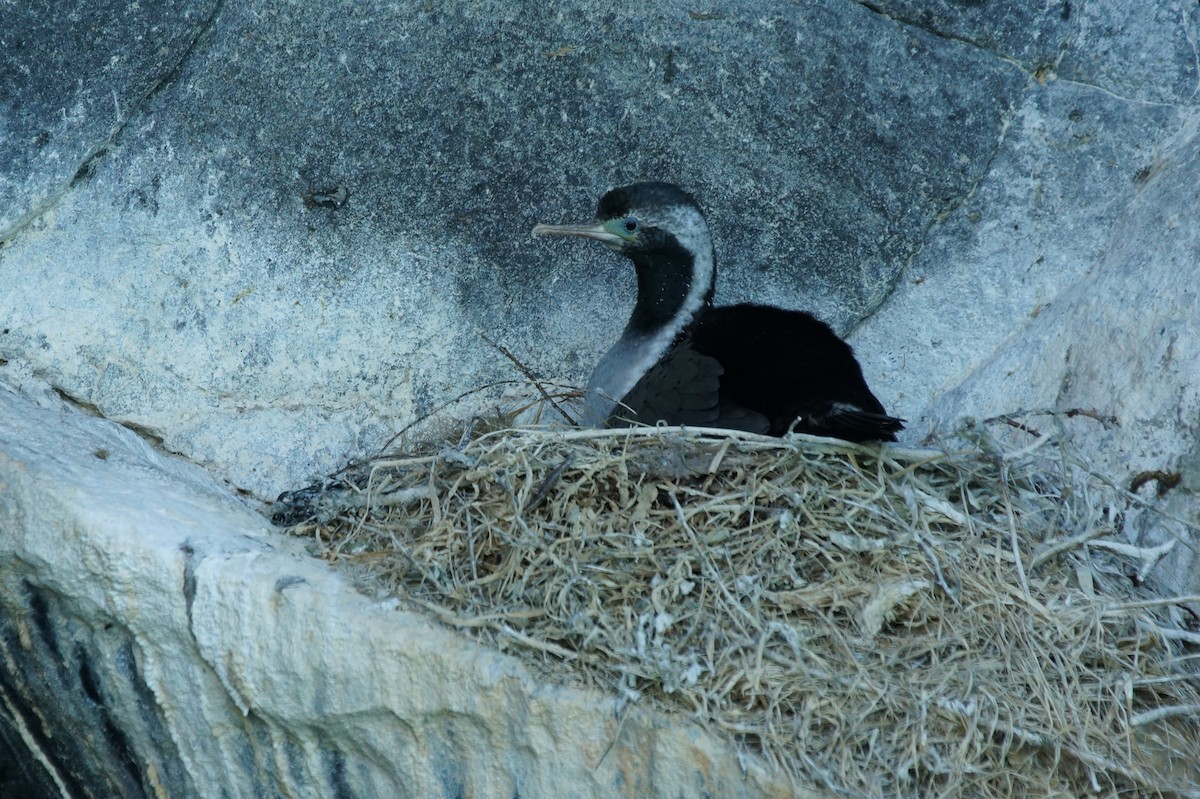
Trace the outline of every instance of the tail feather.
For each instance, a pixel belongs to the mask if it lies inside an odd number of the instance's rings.
[[[881,412],[869,411],[844,403],[834,403],[827,412],[798,418],[795,422],[794,429],[799,432],[828,436],[854,442],[875,441],[895,441],[897,433],[904,429],[904,420]]]

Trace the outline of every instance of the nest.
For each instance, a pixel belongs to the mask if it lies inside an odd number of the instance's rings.
[[[630,702],[684,714],[761,755],[800,784],[844,796],[1198,796],[1200,781],[1200,636],[1188,631],[1179,601],[1158,599],[1137,586],[1155,555],[1118,540],[1121,492],[1085,475],[1046,436],[1024,453],[974,448],[946,451],[860,446],[801,436],[781,440],[727,432],[653,428],[591,431],[499,430],[467,435],[459,442],[355,465],[321,484],[286,497],[275,511],[329,561],[352,564],[393,595],[524,659],[544,675],[617,693]]]

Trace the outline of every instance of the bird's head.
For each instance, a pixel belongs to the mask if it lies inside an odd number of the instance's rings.
[[[589,223],[560,225],[540,224],[533,228],[533,235],[558,235],[591,238],[630,258],[672,256],[682,250],[693,258],[710,259],[712,247],[706,223],[697,203],[689,194],[673,184],[658,182],[644,182],[608,190],[599,201],[595,221]]]
[[[599,201],[595,222],[579,224],[555,225],[539,224],[533,228],[533,235],[565,235],[594,239],[633,261],[638,281],[638,299],[630,320],[629,330],[644,331],[680,330],[704,306],[711,305],[715,280],[715,265],[712,244],[704,218],[695,200],[687,193],[672,184],[657,182],[644,182],[609,190]]]

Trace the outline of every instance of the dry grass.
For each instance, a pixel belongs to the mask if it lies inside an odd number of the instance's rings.
[[[749,435],[667,429],[590,431],[498,430],[355,466],[279,506],[327,560],[356,564],[389,591],[445,622],[483,637],[560,680],[594,685],[637,702],[684,714],[760,753],[799,782],[845,796],[1200,796],[1200,637],[1182,628],[1179,604],[1153,599],[1127,577],[1155,554],[1124,545],[1111,519],[1127,497],[1082,473],[1060,447],[1046,441],[1022,453],[864,447],[804,437],[782,441]]]

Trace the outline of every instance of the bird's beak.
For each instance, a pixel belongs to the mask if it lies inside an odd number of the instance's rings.
[[[600,223],[591,223],[587,224],[576,224],[560,225],[538,224],[532,230],[532,236],[547,236],[551,235],[584,237],[599,241],[610,247],[618,248],[625,244],[625,240],[620,236],[612,232],[604,225]]]

